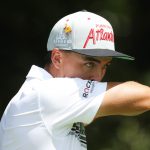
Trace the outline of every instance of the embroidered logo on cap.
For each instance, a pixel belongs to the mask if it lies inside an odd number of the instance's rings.
[[[53,42],[57,45],[58,49],[60,47],[64,48],[63,47],[65,48],[66,47],[71,47],[72,41],[70,38],[70,36],[66,36],[66,33],[65,35],[63,31],[62,33],[57,34],[56,37],[55,37]]]
[[[112,28],[110,26],[100,25],[96,25],[96,28],[91,28],[89,32],[87,37],[83,46],[83,48],[86,48],[90,40],[92,40],[92,44],[94,45],[98,44],[96,43],[100,41],[105,41],[114,42],[114,35],[112,31]],[[110,31],[107,30],[109,29]]]
[[[70,26],[66,24],[64,29],[65,33],[68,33],[72,31],[71,27]]]

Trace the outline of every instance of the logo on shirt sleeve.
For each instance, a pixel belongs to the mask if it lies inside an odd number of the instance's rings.
[[[88,97],[89,93],[92,93],[94,86],[94,81],[92,80],[88,80],[83,91],[83,95],[82,96],[86,98]]]

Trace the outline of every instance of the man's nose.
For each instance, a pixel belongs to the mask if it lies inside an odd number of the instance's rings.
[[[105,70],[103,69],[99,70],[97,70],[97,71],[92,73],[91,80],[100,81],[102,80],[105,74]]]

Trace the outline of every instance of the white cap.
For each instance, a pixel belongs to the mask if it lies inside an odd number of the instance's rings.
[[[112,27],[110,23],[104,18],[96,14],[90,12],[84,11],[80,11],[66,16],[61,19],[55,24],[50,33],[47,45],[47,50],[50,51],[54,49],[55,48],[57,48],[61,50],[69,50],[83,54],[93,56],[109,57],[107,56],[121,58],[132,60],[134,60],[134,58],[128,55],[115,51],[114,36],[113,28]]]

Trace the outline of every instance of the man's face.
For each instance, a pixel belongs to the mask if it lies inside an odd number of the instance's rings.
[[[93,57],[80,54],[74,52],[70,52],[60,51],[61,53],[61,58],[60,63],[61,61],[58,71],[59,69],[59,77],[67,77],[80,78],[88,80],[92,80],[101,81],[104,76],[106,72],[107,67],[110,63],[112,59],[111,57]]]

